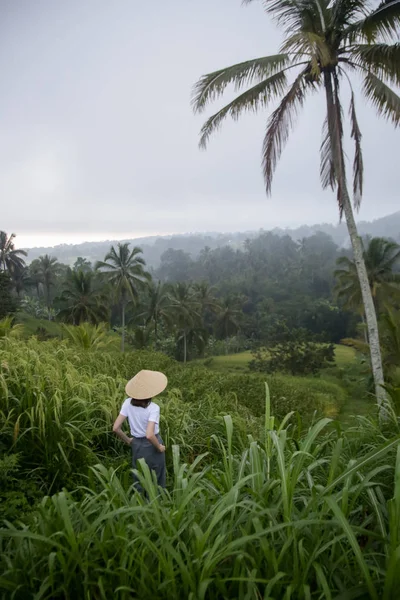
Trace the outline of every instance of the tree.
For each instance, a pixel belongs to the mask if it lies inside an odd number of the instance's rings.
[[[363,252],[364,261],[366,266],[369,285],[377,314],[379,314],[387,303],[400,300],[400,275],[392,271],[400,260],[400,245],[384,238],[373,238],[367,241],[367,245]],[[344,255],[337,259],[337,268],[334,273],[336,280],[336,289],[337,297],[343,300],[346,307],[355,310],[364,315],[361,289],[355,262]]]
[[[12,293],[12,283],[10,277],[8,273],[0,270],[0,320],[12,314],[16,311],[17,307],[16,301]]]
[[[29,273],[28,267],[24,266],[23,267],[19,267],[12,271],[12,280],[15,292],[17,293],[18,298],[20,298],[22,292],[27,290],[31,286],[32,282]]]
[[[360,205],[363,188],[363,164],[361,144],[361,133],[357,118],[354,93],[349,75],[358,74],[362,76],[364,96],[375,106],[379,114],[390,120],[396,127],[400,122],[400,97],[389,87],[400,83],[400,43],[393,43],[400,21],[400,0],[381,2],[375,9],[370,9],[364,0],[264,0],[265,9],[284,30],[285,39],[279,54],[247,61],[209,74],[201,78],[195,88],[193,102],[195,112],[203,111],[209,103],[222,95],[229,84],[233,83],[238,91],[247,86],[253,85],[207,120],[202,129],[200,144],[204,148],[212,134],[228,115],[236,119],[245,111],[257,111],[278,98],[280,103],[270,116],[263,145],[263,169],[267,193],[270,193],[274,171],[297,115],[310,93],[321,90],[325,96],[326,112],[321,149],[321,179],[323,187],[336,189],[340,216],[345,215],[361,289],[370,343],[372,368],[378,405],[381,409],[386,399],[377,320],[363,256],[362,244],[356,228],[347,180],[343,142],[344,130],[341,90],[342,81],[350,86],[350,114],[351,134],[355,147],[353,167],[353,200],[356,210]],[[293,73],[293,80],[288,80],[289,73]],[[243,0],[248,3],[254,0]]]
[[[9,237],[5,231],[0,231],[0,270],[7,271],[12,276],[15,271],[24,269],[25,263],[23,257],[27,257],[27,252],[21,249],[15,249],[14,240],[16,236],[13,232]]]
[[[80,271],[89,272],[93,270],[92,267],[92,263],[87,259],[82,257],[78,257],[75,262],[73,266],[73,270],[76,271]]]
[[[61,266],[56,257],[52,257],[47,254],[39,257],[37,265],[38,269],[38,276],[43,284],[45,292],[45,298],[48,309],[51,304],[51,288],[55,286],[57,275],[59,274]]]
[[[29,272],[30,279],[32,283],[36,290],[37,297],[40,298],[40,290],[43,283],[43,278],[41,265],[41,261],[38,259],[34,259],[28,268]]]
[[[75,325],[79,325],[83,321],[87,321],[93,324],[97,324],[108,319],[108,309],[106,303],[104,291],[96,287],[94,272],[69,270],[66,281],[59,300],[62,308],[59,314],[60,318]]]
[[[196,296],[201,308],[202,316],[208,310],[214,313],[218,310],[219,306],[217,299],[215,296],[215,286],[211,285],[206,281],[201,281],[193,284],[193,290]]]
[[[155,343],[156,348],[158,348],[159,330],[160,323],[164,321],[165,323],[170,324],[171,320],[170,300],[167,286],[159,281],[156,286],[153,281],[148,284],[148,299],[147,308],[144,312],[140,313],[139,317],[144,317],[147,325],[153,323]]]
[[[216,334],[221,339],[225,339],[236,334],[239,329],[239,325],[238,318],[240,314],[239,304],[237,299],[229,297],[224,300],[217,316],[216,325]]]
[[[121,306],[122,327],[121,348],[123,353],[125,346],[125,313],[127,304],[130,300],[135,301],[138,295],[138,287],[142,286],[151,279],[149,273],[145,271],[145,262],[143,258],[139,256],[142,252],[141,248],[135,247],[130,251],[129,243],[118,243],[116,250],[113,245],[104,259],[96,264],[96,268],[104,273],[105,278],[113,288],[116,299],[120,302]]]
[[[192,285],[184,282],[180,282],[173,286],[169,295],[170,305],[170,309],[177,327],[179,335],[183,338],[183,351],[184,363],[187,363],[187,342],[188,334],[195,326],[199,322],[200,316],[199,310],[200,306],[196,298]]]

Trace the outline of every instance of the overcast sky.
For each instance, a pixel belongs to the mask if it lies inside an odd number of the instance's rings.
[[[244,8],[239,0],[34,0],[0,0],[0,167],[1,229],[18,234],[19,245],[41,245],[88,240],[112,239],[177,232],[246,230],[339,220],[333,193],[321,191],[319,180],[319,148],[324,110],[322,98],[313,97],[301,117],[278,167],[271,199],[265,195],[260,166],[261,143],[268,113],[247,116],[238,123],[227,122],[211,141],[207,152],[198,150],[198,134],[204,118],[219,107],[215,104],[205,116],[194,116],[189,105],[192,86],[201,75],[242,60],[278,52],[281,36],[258,2]],[[399,210],[399,134],[358,97],[358,112],[363,135],[366,191],[359,218],[367,221]]]

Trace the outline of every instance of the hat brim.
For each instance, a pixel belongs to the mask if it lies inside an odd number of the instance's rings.
[[[145,400],[153,398],[157,396],[163,392],[167,386],[168,382],[167,378],[163,373],[156,371],[142,370],[133,377],[127,384],[125,388],[128,397],[140,400]]]

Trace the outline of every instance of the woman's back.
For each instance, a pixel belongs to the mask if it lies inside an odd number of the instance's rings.
[[[155,435],[159,434],[159,423],[160,409],[158,405],[153,402],[150,402],[147,407],[136,406],[131,404],[131,398],[127,398],[124,402],[121,409],[121,414],[128,418],[129,426],[130,424],[131,435],[135,438],[141,438],[146,437],[146,433],[148,422],[151,421],[155,423]]]

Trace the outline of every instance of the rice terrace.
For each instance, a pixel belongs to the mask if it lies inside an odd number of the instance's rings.
[[[4,3],[4,101],[2,121],[0,184],[6,203],[0,230],[0,600],[339,600],[400,598],[400,221],[396,172],[400,115],[400,0],[206,0],[202,3],[110,3],[109,2]],[[227,117],[239,123],[213,139]],[[303,115],[309,130],[292,131]],[[260,59],[244,54],[261,48],[266,52]],[[261,142],[261,168],[252,169]],[[30,115],[20,98],[29,98]],[[368,219],[357,218],[366,205]]]

